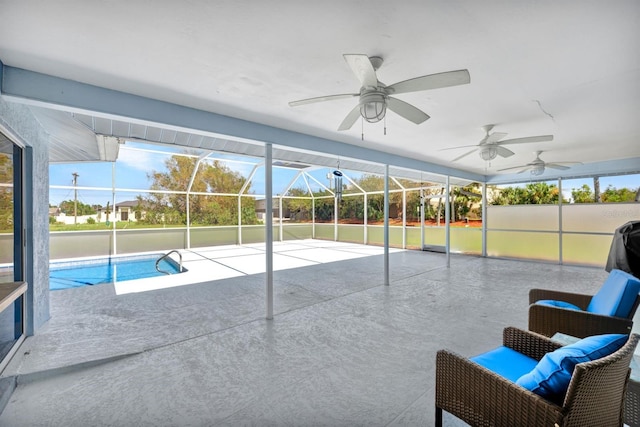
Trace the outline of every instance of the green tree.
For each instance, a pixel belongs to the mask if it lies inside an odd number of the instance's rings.
[[[358,196],[343,197],[340,205],[339,214],[339,219],[343,219],[352,222],[356,220],[363,222],[364,214],[364,195],[356,195]]]
[[[317,222],[324,222],[331,221],[334,216],[334,198],[322,198],[315,200],[315,218]],[[328,191],[322,191],[320,192],[314,193],[314,197],[319,197],[323,196],[328,195]]]
[[[380,221],[384,219],[384,194],[369,194],[367,197],[367,211],[368,221]],[[354,181],[366,192],[378,192],[384,190],[384,177],[378,175],[366,174]],[[402,192],[393,191],[389,195],[389,210],[392,211],[392,207],[400,215],[402,211]],[[354,206],[348,211],[353,212],[359,212],[358,219],[362,219],[364,215],[364,200],[360,198],[354,198],[352,202]],[[390,182],[390,188],[392,187]]]
[[[75,211],[75,202],[72,200],[67,200],[59,203],[59,208],[61,212],[68,216],[73,216]],[[77,216],[86,215],[92,215],[97,213],[93,206],[85,204],[78,200],[77,205]]]
[[[384,191],[384,177],[379,175],[366,174],[355,180],[355,181],[365,192]]]
[[[191,193],[223,193],[228,195],[191,194],[189,198],[189,212],[191,223],[195,225],[235,225],[238,221],[238,198],[235,194],[239,193],[245,182],[245,178],[240,174],[233,171],[220,161],[216,160],[210,163],[201,163],[191,185]],[[147,198],[139,197],[140,212],[144,209],[145,213],[143,221],[151,223],[186,224],[187,214],[186,206],[187,198],[186,192],[189,187],[192,175],[197,163],[196,158],[177,155],[173,155],[165,161],[166,172],[154,171],[148,175],[152,182],[150,190],[174,191],[174,193],[151,193]],[[241,206],[241,216],[244,224],[256,224],[255,205],[244,201]]]
[[[367,199],[367,217],[368,221],[380,221],[384,219],[384,194],[370,194]]]
[[[407,191],[406,202],[406,207],[407,221],[420,221],[420,207],[421,203],[419,190],[413,190]],[[425,205],[425,210],[427,209],[428,205]]]
[[[0,184],[9,184],[6,186],[0,186],[0,230],[11,230],[13,227],[13,161],[11,156],[0,152]]]
[[[572,198],[574,203],[595,203],[595,193],[591,191],[591,189],[588,184],[583,184],[580,188],[576,189],[572,189],[571,192]]]
[[[455,187],[451,192],[451,196],[453,203],[454,209],[452,209],[452,221],[463,219],[469,216],[474,204],[478,204],[482,201],[482,196],[480,193],[480,183],[472,183],[464,187]]]
[[[636,195],[636,190],[632,190],[627,188],[617,189],[613,186],[609,185],[605,191],[601,194],[602,202],[605,203],[633,202],[635,201]]]
[[[308,191],[302,188],[292,188],[287,192],[287,196],[298,197],[291,199],[287,198],[283,200],[283,208],[289,210],[291,221],[299,222],[302,221],[310,221],[311,219],[312,200],[308,198],[311,196]]]
[[[491,202],[492,205],[510,205],[533,204],[557,204],[559,201],[559,188],[554,184],[549,184],[545,182],[527,183],[525,187],[506,187],[495,192]]]

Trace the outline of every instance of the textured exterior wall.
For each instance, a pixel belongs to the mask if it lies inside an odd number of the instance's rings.
[[[33,334],[50,318],[49,263],[49,227],[48,223],[49,187],[49,154],[48,150],[49,136],[35,119],[28,107],[24,105],[8,102],[0,97],[0,126],[8,137],[18,144],[32,148],[32,165],[27,165],[25,171],[27,175],[25,182],[25,222],[27,239],[26,278],[29,283],[26,318],[28,336]]]

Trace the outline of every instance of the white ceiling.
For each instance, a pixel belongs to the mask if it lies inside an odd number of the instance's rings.
[[[0,60],[6,65],[182,105],[328,139],[376,149],[484,175],[494,175],[498,169],[525,164],[534,159],[534,151],[543,150],[542,158],[548,162],[578,161],[588,163],[640,157],[640,1],[632,0],[479,1],[475,0],[418,1],[328,0],[318,2],[287,0],[241,1],[102,1],[70,0],[60,1],[0,0]],[[358,92],[360,85],[342,57],[345,52],[380,56],[385,60],[377,75],[386,85],[423,75],[468,68],[471,84],[396,96],[430,114],[431,119],[417,126],[390,112],[386,121],[387,135],[383,135],[383,124],[364,124],[364,142],[360,122],[344,133],[336,129],[358,100],[354,98],[289,108],[288,101],[325,95]],[[450,161],[466,151],[440,149],[479,143],[484,135],[482,125],[496,124],[495,131],[508,133],[508,139],[553,133],[555,141],[508,146],[516,155],[486,163],[475,153],[451,165]]]

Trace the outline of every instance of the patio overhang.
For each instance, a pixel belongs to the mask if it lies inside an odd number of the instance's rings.
[[[389,165],[391,174],[403,178],[443,183],[448,175],[453,185],[466,185],[470,182],[484,182],[484,176],[390,153],[304,134],[179,105],[116,91],[3,65],[0,94],[9,101],[29,105],[35,116],[45,117],[47,130],[61,146],[59,152],[54,152],[51,162],[75,161],[70,154],[80,140],[97,147],[94,152],[85,151],[83,160],[101,161],[97,143],[91,140],[90,134],[118,138],[122,140],[131,139],[260,157],[264,157],[264,143],[272,143],[274,148],[273,160],[304,163],[335,168],[339,160],[342,168],[384,175],[384,165]]]

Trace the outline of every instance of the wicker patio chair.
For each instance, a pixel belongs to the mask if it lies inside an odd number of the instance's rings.
[[[529,293],[529,330],[551,337],[558,332],[575,337],[582,338],[587,336],[611,333],[629,334],[632,328],[634,315],[640,303],[640,296],[637,292],[640,288],[640,280],[629,273],[614,269],[598,292],[594,295],[571,293],[545,289],[531,289]]]
[[[577,364],[573,370],[568,388],[562,402],[554,403],[471,360],[446,350],[441,350],[437,353],[436,362],[435,418],[437,427],[442,426],[443,409],[473,426],[589,426],[622,426],[624,397],[630,371],[629,365],[640,335],[632,334],[620,349],[609,355],[596,360]],[[536,333],[509,327],[504,329],[502,345],[538,361],[547,353],[562,347],[562,345]]]

